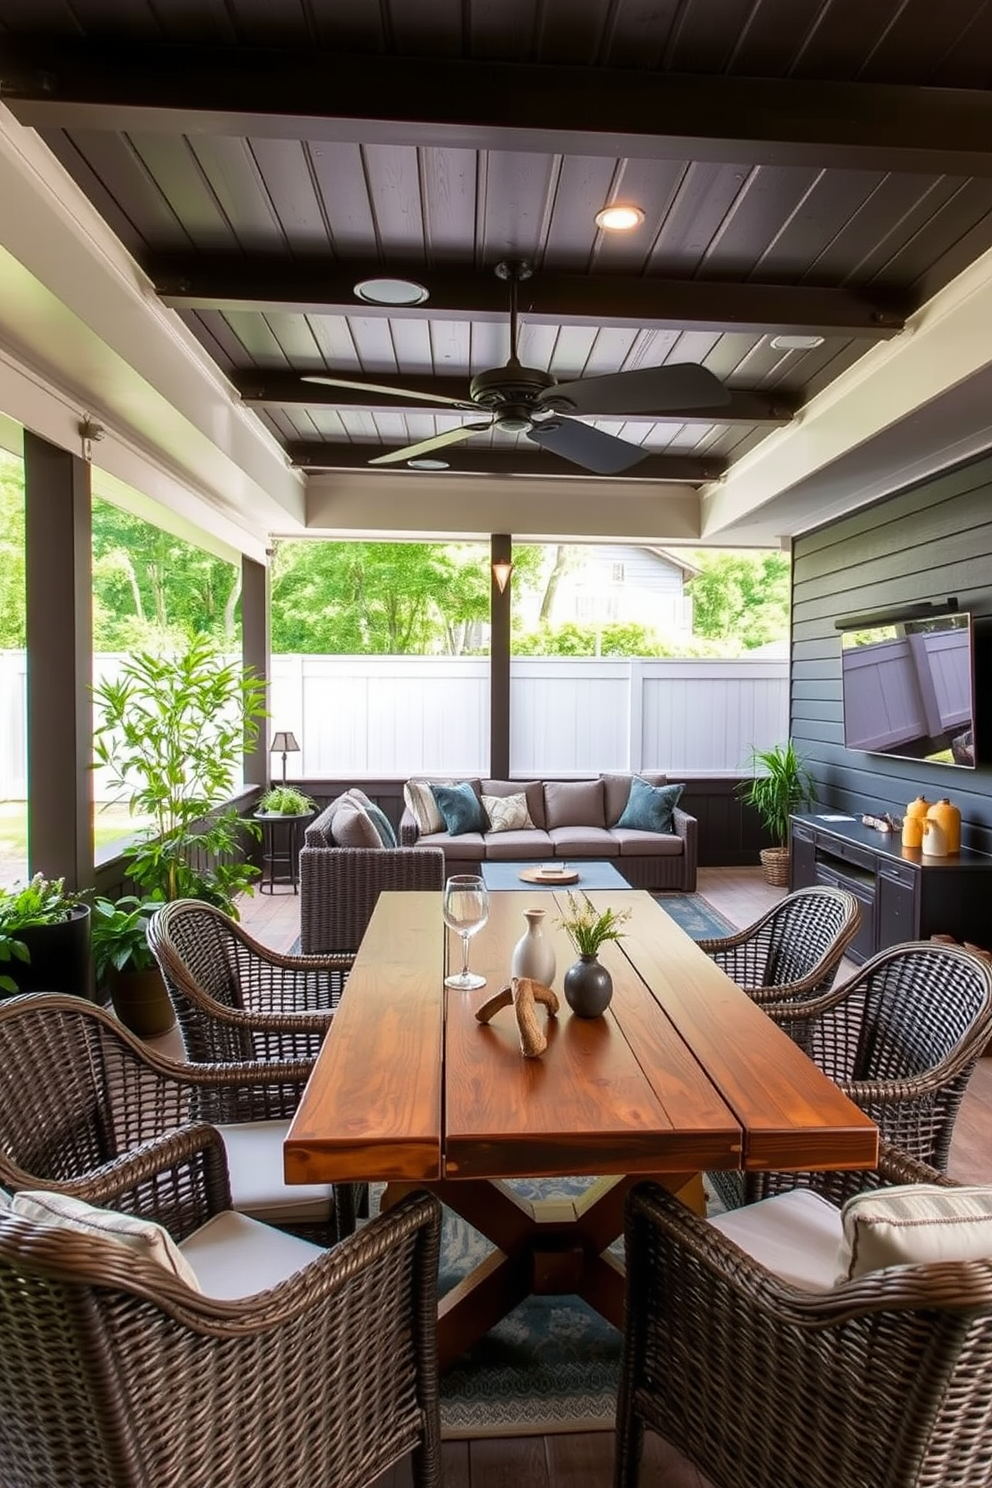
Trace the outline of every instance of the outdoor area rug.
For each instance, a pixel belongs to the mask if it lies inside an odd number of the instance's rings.
[[[735,927],[698,894],[665,893],[653,896],[661,908],[674,919],[686,933],[694,939],[718,938],[733,933]]]

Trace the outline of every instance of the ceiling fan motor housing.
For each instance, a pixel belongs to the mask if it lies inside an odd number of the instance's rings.
[[[477,375],[470,384],[470,399],[476,404],[493,410],[497,425],[506,432],[525,432],[532,427],[534,420],[532,411],[533,405],[539,394],[556,385],[556,379],[550,374],[541,370],[522,366],[519,362],[512,361],[504,367],[487,370]]]

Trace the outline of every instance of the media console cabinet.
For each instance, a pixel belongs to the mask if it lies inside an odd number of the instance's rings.
[[[858,963],[892,944],[942,933],[986,947],[992,942],[992,856],[966,849],[945,858],[925,857],[920,850],[903,847],[898,833],[886,834],[865,826],[858,819],[828,812],[791,817],[791,888],[796,889],[825,884],[849,890],[858,898],[863,916],[857,937],[846,954]]]

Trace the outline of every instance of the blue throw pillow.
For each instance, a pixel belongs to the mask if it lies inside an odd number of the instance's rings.
[[[681,784],[653,786],[638,776],[633,776],[627,804],[616,827],[667,834],[672,834],[674,809],[685,787]]]
[[[384,848],[394,848],[398,846],[396,835],[391,823],[379,806],[370,802],[365,807],[366,813],[372,820]]]
[[[448,833],[453,836],[474,832],[484,833],[488,829],[489,823],[480,799],[470,784],[466,782],[453,786],[432,784],[431,789]]]

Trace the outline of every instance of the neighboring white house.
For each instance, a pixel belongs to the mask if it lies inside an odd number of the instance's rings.
[[[662,635],[687,636],[692,634],[692,601],[684,592],[685,584],[701,570],[676,552],[660,547],[604,544],[569,548],[569,565],[559,579],[549,619],[552,627],[571,622],[586,626],[625,623],[641,625]],[[537,625],[540,593],[519,600],[525,626]],[[557,550],[549,545],[545,581],[552,568]]]

